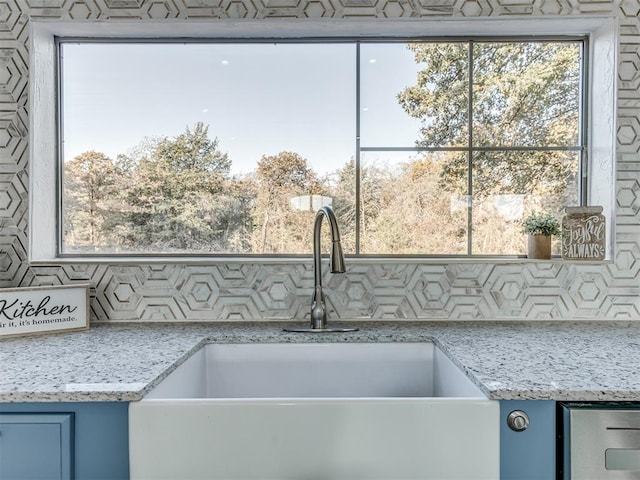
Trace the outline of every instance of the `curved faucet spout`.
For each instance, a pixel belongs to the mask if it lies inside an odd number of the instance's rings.
[[[327,206],[323,206],[317,212],[315,218],[313,236],[314,270],[314,291],[312,300],[311,315],[311,327],[317,329],[326,329],[327,319],[326,307],[322,290],[322,273],[321,260],[322,256],[321,247],[321,229],[324,217],[329,223],[332,245],[330,255],[330,267],[332,273],[345,273],[345,263],[340,238],[339,230],[336,217],[331,207]]]
[[[315,218],[313,239],[314,259],[314,264],[316,285],[321,285],[321,228],[323,219],[326,218],[329,224],[332,244],[330,255],[330,268],[331,273],[343,273],[346,271],[344,257],[341,245],[339,229],[335,215],[330,206],[324,206],[317,211]]]

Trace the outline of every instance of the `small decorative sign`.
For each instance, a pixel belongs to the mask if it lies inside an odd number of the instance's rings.
[[[12,336],[63,331],[76,331],[89,329],[89,285],[74,285],[70,286],[31,287],[7,289],[0,289],[0,337]]]
[[[572,260],[603,260],[606,252],[605,235],[606,231],[605,226],[605,217],[602,215],[603,207],[599,206],[592,206],[588,207],[565,207],[566,214],[562,221],[562,255],[563,259]]]

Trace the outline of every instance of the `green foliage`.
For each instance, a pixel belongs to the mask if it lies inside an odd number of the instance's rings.
[[[346,253],[355,253],[355,163],[353,159],[327,178],[319,179],[302,156],[289,152],[262,158],[260,172],[241,178],[227,178],[219,191],[210,192],[199,182],[189,183],[189,176],[162,170],[163,160],[155,155],[157,142],[150,142],[131,162],[119,161],[117,166],[101,154],[83,155],[82,159],[93,158],[92,169],[107,166],[102,175],[82,176],[79,160],[67,164],[68,205],[65,209],[65,244],[70,251],[91,252],[150,252],[311,253],[313,210],[300,211],[291,207],[291,196],[307,196],[311,192],[331,197],[339,222]],[[399,165],[366,165],[361,168],[361,254],[466,254],[468,236],[465,192],[440,188],[439,181],[447,154],[422,155]],[[502,218],[489,201],[487,209],[476,205],[474,217],[474,253],[509,254],[522,249],[522,236],[516,226]],[[79,201],[90,191],[98,191],[94,209]],[[103,176],[116,181],[96,189]]]
[[[312,224],[315,212],[310,210],[302,211],[293,209],[290,202],[293,197],[325,194],[326,190],[305,158],[294,152],[283,151],[276,155],[264,156],[259,160],[255,177],[256,193],[252,213],[254,228],[251,239],[252,251],[269,254],[286,253],[310,253],[312,249],[312,238],[309,232]]]
[[[246,251],[247,242],[238,238],[238,232],[251,230],[250,212],[254,190],[245,183],[231,179],[229,175],[231,163],[227,155],[219,150],[217,140],[208,137],[208,127],[198,122],[193,129],[189,128],[174,138],[145,139],[130,156],[120,155],[115,163],[97,151],[84,153],[65,165],[65,241],[71,251],[102,251],[106,249],[117,252],[162,251],[167,252],[205,252]]]
[[[561,233],[560,223],[551,213],[540,213],[534,212],[526,218],[522,224],[522,232],[531,235],[560,235]]]
[[[128,210],[124,235],[124,242],[133,247],[144,245],[159,246],[172,251],[215,251],[224,250],[229,210],[229,172],[231,163],[227,155],[218,150],[218,141],[209,139],[207,127],[198,122],[192,130],[188,128],[181,134],[172,139],[162,138],[147,148],[140,157],[129,163],[137,166],[131,172],[127,195]]]
[[[63,227],[66,244],[70,246],[79,245],[90,245],[94,248],[100,248],[109,244],[108,238],[104,234],[115,211],[119,209],[121,199],[119,185],[122,178],[122,173],[116,166],[112,160],[101,153],[94,151],[88,151],[65,163],[64,168],[64,220]]]
[[[294,195],[305,193],[310,194],[319,193],[322,188],[316,174],[310,167],[307,160],[298,154],[294,152],[283,151],[276,155],[270,156],[265,155],[258,162],[256,175],[258,183],[263,187],[276,194],[284,192],[290,193]]]
[[[407,113],[422,121],[421,136],[416,145],[427,147],[466,147],[469,143],[469,115],[472,114],[473,134],[473,147],[512,147],[569,146],[577,144],[579,101],[579,46],[573,43],[523,42],[486,43],[477,41],[473,46],[473,107],[469,113],[469,48],[467,43],[422,43],[409,45],[422,69],[418,74],[416,84],[398,93],[398,100]],[[472,160],[474,197],[500,193],[535,194],[541,186],[557,197],[565,195],[566,186],[572,183],[577,170],[570,154],[556,151],[475,151]],[[466,188],[469,160],[465,152],[457,152],[450,157],[442,172],[440,185]]]
[[[398,101],[409,115],[422,120],[422,140],[418,141],[418,146],[435,146],[466,145],[466,140],[468,121],[468,69],[467,46],[463,43],[420,43],[407,46],[414,53],[416,62],[424,67],[418,74],[416,85],[408,87],[398,94]]]

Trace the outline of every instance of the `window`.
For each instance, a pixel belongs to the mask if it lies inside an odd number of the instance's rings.
[[[583,155],[587,148],[583,126],[585,38],[541,38],[479,39],[415,39],[315,41],[97,41],[60,40],[60,146],[62,198],[59,251],[60,255],[157,254],[295,254],[311,252],[310,226],[316,208],[331,203],[338,216],[346,253],[365,255],[518,255],[525,250],[519,224],[525,214],[539,209],[560,214],[564,206],[584,203]]]
[[[360,39],[365,43],[395,43],[420,38],[431,41],[463,37],[487,40],[498,34],[517,40],[524,34],[534,41],[554,38],[558,40],[589,39],[586,44],[582,98],[586,106],[580,113],[584,124],[579,144],[582,148],[580,188],[589,205],[602,205],[607,219],[607,262],[613,258],[616,241],[615,217],[616,101],[617,56],[619,27],[615,18],[594,16],[558,17],[490,17],[484,18],[352,20],[344,19],[334,22],[306,19],[249,22],[220,20],[212,22],[187,21],[105,22],[60,21],[52,22],[33,19],[31,23],[29,58],[29,153],[29,262],[35,265],[112,261],[125,263],[172,262],[299,262],[291,255],[254,255],[251,259],[233,254],[203,255],[192,253],[188,259],[172,252],[155,255],[146,250],[124,255],[96,247],[92,252],[76,253],[63,247],[60,225],[61,214],[60,141],[58,38],[68,43],[125,42],[134,37],[140,40],[163,38],[169,43],[187,38],[207,44],[209,38],[224,38],[226,43],[238,43],[263,39],[268,43],[300,42],[300,38],[326,39],[328,43],[339,43],[346,38]],[[416,144],[414,139],[408,147],[390,146],[396,153],[360,149],[360,161],[384,164],[384,156],[396,162],[413,154]],[[422,254],[402,256],[387,261],[449,263],[468,258],[465,254]],[[314,207],[328,200],[322,195],[302,195],[289,199],[293,205]],[[448,199],[455,210],[465,208],[474,197],[466,195]],[[503,211],[518,198],[506,195],[494,199]],[[506,262],[513,256],[483,258],[475,251],[475,261]],[[195,123],[181,125],[179,130],[164,133],[171,140]],[[358,228],[360,237],[371,230],[371,223],[352,229],[353,238]],[[371,250],[360,248],[363,263]],[[211,127],[208,132],[214,139],[220,134]],[[341,220],[344,238],[347,228]],[[373,108],[362,105],[359,111],[367,107],[372,114]],[[370,212],[364,210],[363,223]]]

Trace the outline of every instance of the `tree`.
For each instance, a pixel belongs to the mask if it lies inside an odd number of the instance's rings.
[[[164,138],[157,140],[153,146],[141,149],[142,157],[125,163],[131,166],[132,182],[126,196],[130,207],[124,242],[136,248],[166,251],[208,251],[223,252],[228,249],[228,239],[236,213],[230,182],[230,172],[231,162],[227,155],[219,150],[217,139],[211,140],[208,135],[208,127],[198,122],[192,130],[188,126],[185,131],[172,139]]]
[[[359,201],[359,216],[356,216],[356,170],[355,159],[351,158],[335,175],[335,184],[331,191],[334,200],[334,210],[341,225],[342,241],[345,252],[355,252],[355,234],[356,220],[360,219],[360,251],[365,254],[392,253],[397,245],[392,246],[394,242],[390,238],[393,234],[385,229],[392,224],[403,219],[399,211],[389,208],[389,201],[400,192],[405,191],[409,188],[397,174],[397,169],[392,168],[385,164],[368,163],[360,166],[359,173],[360,178]]]
[[[187,126],[185,133],[180,134],[173,140],[165,140],[159,142],[155,149],[155,156],[171,171],[177,173],[184,173],[189,175],[198,174],[203,174],[202,182],[210,182],[227,178],[230,171],[231,161],[226,154],[218,151],[218,139],[211,140],[208,135],[208,127],[201,122],[197,122],[192,130]]]
[[[375,168],[377,189],[375,208],[368,208],[369,214],[365,220],[367,229],[363,228],[363,252],[383,254],[458,254],[466,252],[466,224],[464,216],[460,211],[452,209],[451,199],[455,197],[456,192],[437,186],[443,163],[437,161],[438,154],[418,157],[395,166],[395,168]]]
[[[75,251],[81,251],[92,250],[105,247],[109,244],[105,235],[106,227],[110,222],[112,216],[118,213],[120,198],[118,194],[119,180],[122,176],[112,160],[102,153],[94,151],[87,151],[64,164],[64,205],[63,212],[64,238],[65,248]]]
[[[292,206],[292,198],[296,197],[327,194],[316,174],[308,164],[307,160],[295,152],[284,151],[270,157],[266,155],[259,160],[255,179],[257,189],[254,212],[254,223],[256,227],[253,237],[253,253],[308,253],[312,251],[312,226],[315,213],[309,209],[305,210],[297,209]]]
[[[575,145],[577,141],[579,102],[579,48],[576,43],[545,42],[478,42],[473,44],[473,132],[474,146],[489,147],[530,147]],[[469,48],[467,43],[423,43],[409,45],[422,69],[418,74],[416,84],[398,93],[398,100],[408,114],[422,121],[420,146],[464,146],[468,145],[469,107]],[[500,193],[537,194],[540,186],[556,198],[574,194],[566,191],[568,184],[574,183],[578,167],[571,153],[548,150],[537,152],[478,151],[473,155],[474,197]],[[442,172],[441,185],[452,185],[467,189],[468,159],[464,151],[450,156]]]

